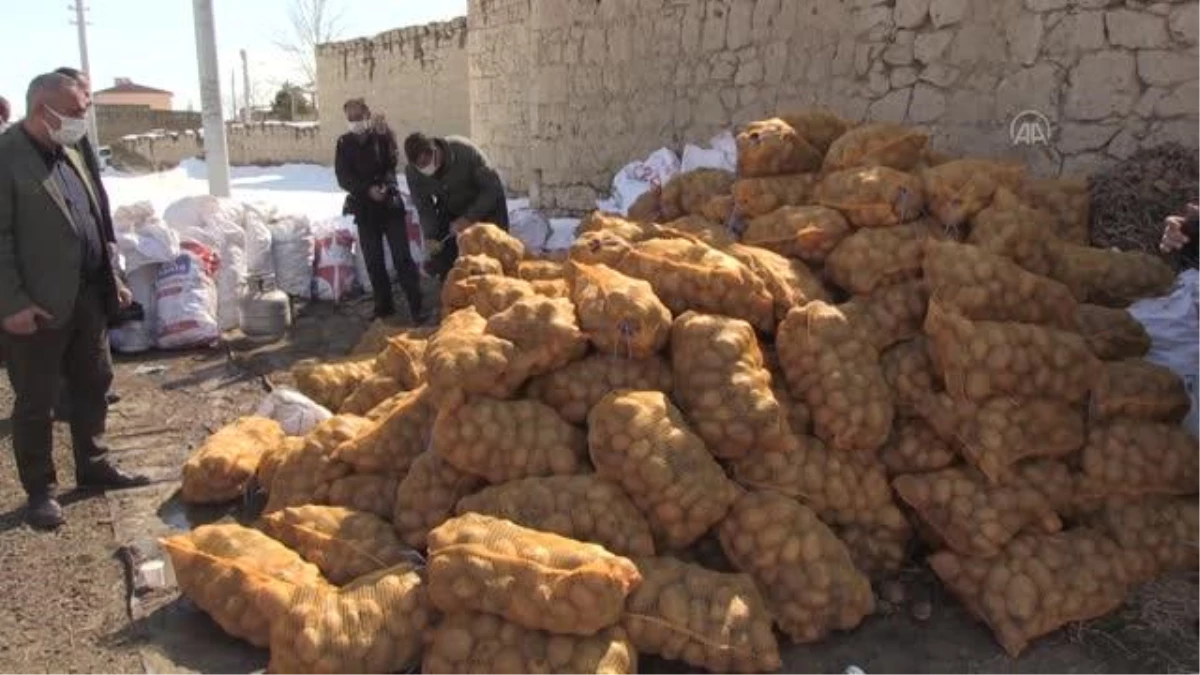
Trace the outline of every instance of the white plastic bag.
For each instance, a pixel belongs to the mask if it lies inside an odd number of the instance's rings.
[[[280,425],[288,436],[304,436],[321,422],[332,417],[332,413],[327,409],[296,390],[285,388],[277,388],[266,396],[260,403],[253,415],[276,420]]]
[[[710,139],[709,147],[705,148],[690,144],[686,145],[682,156],[680,172],[687,172],[702,168],[708,168],[724,170],[732,172],[736,171],[736,160],[737,156],[736,141],[728,130]]]
[[[613,180],[613,198],[619,208],[619,213],[626,215],[629,209],[641,195],[652,188],[664,185],[673,177],[680,172],[680,158],[668,148],[660,148],[644,160],[630,163],[617,172]]]
[[[179,254],[179,240],[178,233],[157,217],[152,205],[148,202],[143,201],[117,208],[113,214],[115,234],[124,269],[129,273],[145,265],[154,265],[169,262]]]
[[[268,223],[271,233],[271,252],[275,274],[276,286],[290,296],[305,298],[311,297],[315,257],[315,240],[311,223],[306,216],[288,216]]]
[[[210,248],[193,240],[181,243],[181,253],[174,261],[161,265],[155,283],[156,318],[155,323],[155,343],[161,349],[176,349],[209,345],[218,340],[221,332],[216,318],[217,308],[217,294],[215,274],[219,264],[219,256]]]
[[[272,232],[267,224],[274,215],[273,209],[266,209],[258,205],[246,205],[243,223],[245,242],[246,272],[248,276],[263,276],[275,274],[275,267],[272,253]]]
[[[348,229],[341,218],[316,225],[316,259],[313,285],[314,289],[313,295],[318,299],[339,302],[352,294],[356,287],[357,279],[355,257],[356,234],[353,229]]]
[[[1171,292],[1165,296],[1141,300],[1129,307],[1128,311],[1144,326],[1153,342],[1145,360],[1167,367],[1182,378],[1192,399],[1192,406],[1184,425],[1196,436],[1200,430],[1200,414],[1197,397],[1197,373],[1200,368],[1200,341],[1196,338],[1200,327],[1200,287],[1197,270],[1189,269],[1180,273]]]
[[[167,224],[178,232],[180,239],[198,242],[217,252],[220,262],[216,275],[218,297],[217,318],[221,331],[237,329],[239,317],[239,302],[246,289],[246,232],[244,228],[246,205],[231,199],[200,195],[181,199],[168,206],[163,217]]]
[[[581,221],[577,218],[553,218],[549,220],[550,234],[545,245],[545,251],[559,251],[569,249],[576,239],[576,231]]]
[[[144,316],[143,321],[130,321],[109,330],[110,345],[113,351],[128,354],[144,352],[155,346],[156,305],[156,282],[160,265],[156,264],[144,264],[127,273],[126,280],[134,301],[143,306]]]
[[[513,209],[510,201],[509,218],[509,232],[523,243],[527,250],[537,253],[544,250],[551,234],[550,221],[542,212],[526,206]]]

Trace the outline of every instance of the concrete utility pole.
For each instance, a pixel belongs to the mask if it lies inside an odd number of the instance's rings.
[[[230,120],[236,120],[238,117],[238,113],[236,93],[236,69],[231,67],[231,82],[230,97],[231,101],[230,116]]]
[[[252,112],[252,92],[248,67],[247,53],[245,49],[241,49],[240,54],[242,62],[243,78],[243,112],[242,119],[243,123],[249,123],[253,121]]]
[[[80,70],[88,75],[89,81],[92,77],[88,52],[86,31],[87,23],[85,14],[88,8],[84,4],[83,0],[76,0],[75,4],[67,8],[75,12],[75,22],[77,27],[78,42],[80,55]],[[88,110],[88,136],[93,148],[99,148],[98,139],[98,132],[94,108]]]
[[[194,19],[201,99],[205,154],[210,194],[217,197],[229,197],[231,192],[231,187],[227,140],[221,100],[213,7],[213,0],[193,0]]]

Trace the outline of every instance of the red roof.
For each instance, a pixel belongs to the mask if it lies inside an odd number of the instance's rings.
[[[162,94],[174,95],[172,92],[137,84],[125,78],[117,78],[116,83],[113,87],[93,92],[94,94],[117,93],[139,93]]]

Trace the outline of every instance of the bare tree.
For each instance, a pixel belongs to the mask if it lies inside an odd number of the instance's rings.
[[[316,74],[315,46],[336,39],[341,32],[342,11],[340,0],[292,0],[288,11],[291,28],[289,32],[275,41],[277,46],[292,57],[298,70],[305,80],[304,87],[316,87]]]

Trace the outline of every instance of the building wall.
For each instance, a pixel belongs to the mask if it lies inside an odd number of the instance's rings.
[[[132,92],[113,92],[105,93],[97,92],[94,96],[94,103],[117,106],[145,106],[153,110],[168,111],[172,110],[172,94],[166,93]]]
[[[96,103],[95,108],[100,144],[109,145],[128,135],[145,133],[155,130],[180,131],[197,128],[201,125],[201,114],[196,112],[152,110],[146,107],[120,105],[116,106]]]
[[[532,2],[528,0],[470,0],[468,10],[468,67],[472,137],[485,151],[510,189],[525,192],[536,182],[530,170],[530,97],[537,84],[532,72],[533,55],[529,25]]]
[[[268,122],[250,125],[232,124],[227,127],[227,143],[231,165],[272,165],[291,163],[331,164],[333,149],[322,137],[319,126]],[[158,170],[175,166],[185,159],[203,155],[202,131],[197,130],[160,134],[145,134],[127,137],[117,142],[114,149],[119,158],[130,152],[138,165]]]

